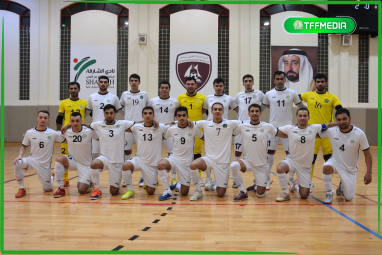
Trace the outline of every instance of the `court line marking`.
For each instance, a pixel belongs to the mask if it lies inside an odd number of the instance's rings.
[[[5,181],[4,180],[4,184],[10,182],[14,181],[17,179],[13,179]],[[24,178],[36,175],[38,173],[33,173],[35,174],[25,175]]]
[[[355,224],[381,240],[382,240],[382,236],[378,235],[378,234],[360,223],[334,208],[328,204],[324,204],[321,200],[317,198],[312,195],[308,195],[320,203],[337,213],[341,216],[345,218]],[[270,172],[276,176],[278,175],[272,172]]]
[[[125,246],[120,245],[115,248],[111,250],[113,251],[117,251],[123,248]]]

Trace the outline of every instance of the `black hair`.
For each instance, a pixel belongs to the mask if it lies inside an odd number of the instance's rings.
[[[310,113],[308,109],[304,107],[297,109],[296,114],[297,117],[299,111],[307,111],[308,112],[308,116],[310,116]]]
[[[183,111],[185,111],[188,116],[188,109],[186,107],[180,106],[176,108],[174,116],[176,116],[178,112]]]
[[[259,108],[259,109],[261,113],[261,106],[260,105],[255,103],[256,104],[251,104],[248,108],[248,112],[250,112],[250,108],[254,107]]]
[[[216,103],[213,103],[211,107],[211,112],[212,110],[214,106],[214,105],[218,104],[222,106],[222,107],[224,111],[224,107],[223,104],[219,102],[214,102]]]
[[[104,112],[109,109],[113,109],[115,113],[116,111],[117,113],[117,110],[115,106],[111,104],[106,104],[108,105],[104,106],[103,110]]]
[[[74,112],[69,116],[73,117],[71,116],[75,117],[80,116],[81,119],[82,117],[82,116],[80,112]]]
[[[193,77],[187,77],[185,80],[185,84],[187,81],[191,81],[191,80],[195,82],[196,85],[196,79]]]
[[[160,88],[162,84],[167,84],[169,87],[170,90],[171,86],[169,82],[167,81],[161,81],[159,84],[158,88]]]
[[[109,84],[109,78],[107,76],[103,75],[98,77],[98,81],[100,81],[102,79],[106,79]]]
[[[137,74],[131,74],[129,78],[129,81],[133,78],[139,79],[138,80],[140,83],[140,76]]]
[[[350,111],[347,109],[345,108],[341,108],[337,110],[335,114],[335,118],[336,117],[338,116],[336,115],[345,114],[349,117],[350,117]]]
[[[244,83],[244,79],[247,78],[251,78],[253,82],[254,80],[254,79],[252,75],[248,74],[244,75],[242,79]]]
[[[286,76],[285,73],[282,71],[276,71],[274,74],[273,78],[274,80],[276,75],[279,75],[283,74],[285,79]]]
[[[74,81],[73,82],[69,82],[68,87],[69,89],[70,85],[77,85],[78,89],[80,89],[80,84],[78,82]]]
[[[328,83],[328,77],[324,74],[316,74],[316,76],[314,78],[315,83],[317,79],[321,79],[324,78],[326,83],[327,81]]]
[[[40,110],[39,109],[38,114],[41,113],[49,114],[48,115],[50,118],[50,113],[46,110]]]
[[[143,108],[142,111],[142,116],[144,111],[145,110],[152,110],[152,111],[154,115],[154,111],[153,107],[149,106],[147,106]]]
[[[221,78],[217,78],[213,81],[213,85],[215,85],[215,83],[223,83],[224,86],[224,80]]]

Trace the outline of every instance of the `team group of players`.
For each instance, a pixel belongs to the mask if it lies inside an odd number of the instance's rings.
[[[315,76],[316,91],[298,95],[295,91],[284,86],[286,80],[284,72],[276,71],[273,77],[275,88],[265,93],[253,89],[254,81],[252,75],[244,75],[243,80],[244,90],[234,98],[224,94],[224,81],[218,77],[213,83],[215,94],[206,97],[198,92],[196,81],[192,76],[185,79],[186,92],[175,98],[170,96],[170,83],[164,82],[159,83],[159,96],[150,100],[146,91],[139,90],[140,78],[136,73],[129,77],[130,90],[123,92],[120,99],[108,91],[109,79],[105,76],[99,77],[99,92],[91,95],[87,101],[79,98],[80,85],[75,81],[68,84],[70,97],[60,103],[58,116],[56,122],[58,132],[48,128],[49,112],[42,110],[38,113],[37,126],[25,133],[20,152],[14,163],[15,176],[19,186],[16,198],[27,195],[24,185],[24,172],[34,168],[45,192],[52,191],[54,175],[50,173],[54,142],[62,142],[61,156],[56,159],[54,170],[58,187],[53,197],[65,196],[65,186],[69,185],[67,170],[78,170],[78,192],[84,195],[94,184],[94,190],[90,198],[94,200],[102,197],[99,175],[103,170],[109,170],[110,194],[118,195],[122,180],[128,189],[121,199],[128,199],[135,196],[131,175],[136,171],[141,171],[140,185],[150,195],[154,194],[159,178],[165,190],[159,200],[172,199],[172,190],[176,189],[184,196],[188,196],[191,180],[195,186],[195,192],[189,199],[193,201],[203,198],[202,190],[215,192],[219,197],[225,196],[231,170],[234,181],[233,187],[240,190],[234,201],[248,200],[248,191],[254,191],[258,197],[264,197],[266,191],[272,183],[271,174],[276,147],[281,142],[287,157],[277,165],[277,177],[283,193],[275,200],[280,202],[290,200],[290,192],[298,190],[301,198],[306,199],[314,186],[312,181],[314,165],[320,146],[322,146],[325,162],[322,176],[326,192],[325,203],[331,203],[333,197],[332,173],[339,174],[341,181],[336,195],[343,195],[346,201],[351,201],[355,194],[356,178],[358,167],[359,148],[364,152],[367,170],[364,180],[365,184],[371,183],[372,159],[367,139],[363,131],[351,124],[350,112],[342,107],[338,98],[325,90],[328,84],[327,77],[321,73]],[[245,188],[241,172],[251,171],[255,174],[254,184]],[[260,116],[267,107],[270,111],[269,124],[260,120]],[[231,108],[239,114],[237,120],[228,120],[228,113]],[[235,136],[234,144],[235,156],[231,164],[231,150],[232,136]],[[296,113],[297,124],[293,125],[293,103],[299,108]],[[161,154],[163,143],[169,156],[161,160]],[[84,124],[84,117],[89,113],[92,117],[92,123]],[[137,153],[131,158],[133,143],[137,143]],[[23,158],[26,149],[31,144],[30,156]],[[207,178],[205,184],[199,171],[205,171]],[[124,120],[115,120],[118,112],[122,113]],[[208,120],[202,120],[202,114],[208,112]],[[202,157],[203,140],[205,145],[205,156]],[[210,176],[213,168],[215,180]],[[336,124],[332,119],[334,109]],[[171,171],[171,181],[167,174]],[[297,180],[293,177],[297,171]],[[301,101],[307,102],[307,107]]]

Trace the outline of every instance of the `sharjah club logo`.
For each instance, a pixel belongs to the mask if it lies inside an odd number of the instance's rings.
[[[291,97],[288,95],[285,97],[289,99]]]
[[[225,103],[228,101],[224,100],[224,104]]]
[[[49,141],[51,138],[51,136],[48,136]]]
[[[312,130],[309,130],[310,135],[312,132]]]
[[[356,142],[353,140],[351,140],[351,143],[354,144]]]
[[[303,26],[303,22],[300,20],[296,20],[293,24],[294,29],[297,30],[302,30]]]
[[[200,101],[201,100],[197,99],[197,103],[200,103]]]
[[[259,130],[262,132],[264,132],[264,129]]]
[[[255,95],[253,95],[252,98],[256,99],[258,97]]]
[[[327,99],[325,99],[325,103],[328,103],[330,101]]]
[[[143,95],[142,96],[141,94],[140,99],[143,99]]]
[[[86,57],[81,60],[79,62],[77,58],[72,59],[74,60],[72,61],[77,64],[74,67],[74,71],[77,71],[77,73],[75,77],[74,81],[77,81],[79,78],[82,72],[87,68],[92,65],[96,63],[96,60],[94,59],[90,60],[89,61],[90,57]]]
[[[117,125],[116,128],[120,128],[120,125]]]
[[[110,101],[108,98],[107,102],[109,103]]]
[[[156,131],[156,129],[153,129],[154,134]]]
[[[196,91],[200,90],[206,85],[210,78],[212,70],[212,60],[210,55],[205,53],[199,52],[185,52],[177,55],[176,62],[175,66],[176,74],[180,83],[181,83],[183,87],[185,86],[184,82],[187,77],[194,77],[196,81],[197,85]]]
[[[174,104],[170,104],[170,107],[174,106],[172,105]]]
[[[227,128],[227,124],[223,124],[223,128]]]
[[[190,133],[188,133],[188,136],[192,136],[192,134]]]
[[[83,139],[86,139],[88,137],[86,136],[88,135],[84,134],[82,136]]]

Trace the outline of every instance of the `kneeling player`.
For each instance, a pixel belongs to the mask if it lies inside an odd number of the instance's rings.
[[[248,195],[245,188],[242,176],[239,171],[245,172],[248,170],[252,170],[255,176],[256,183],[253,185],[247,188],[247,191],[256,191],[257,197],[264,197],[268,180],[267,148],[268,134],[272,136],[276,136],[276,129],[273,125],[260,121],[261,111],[261,106],[257,104],[253,104],[248,107],[248,115],[250,118],[250,122],[245,122],[239,125],[234,132],[234,135],[242,135],[244,147],[244,158],[236,161],[232,162],[231,167],[232,175],[236,184],[237,184],[240,189],[240,193],[234,198],[234,202],[248,199]]]
[[[53,196],[57,198],[65,195],[64,182],[64,172],[68,170],[77,170],[78,174],[78,181],[77,186],[79,194],[85,194],[89,190],[91,177],[90,169],[90,165],[92,161],[92,139],[98,140],[98,136],[96,132],[89,128],[81,126],[82,122],[82,118],[80,112],[73,112],[70,117],[70,123],[72,128],[68,129],[63,135],[66,139],[69,150],[69,155],[65,156],[61,156],[56,159],[55,168],[56,180],[59,186],[59,187]]]
[[[167,158],[161,160],[158,164],[159,176],[165,190],[163,194],[159,199],[160,201],[172,198],[172,193],[169,184],[169,180],[166,171],[175,170],[177,171],[179,181],[172,185],[180,189],[182,195],[184,196],[188,195],[191,178],[196,188],[195,194],[190,199],[192,202],[204,196],[200,187],[198,170],[191,170],[190,167],[193,157],[193,152],[195,137],[196,136],[201,139],[203,138],[203,134],[197,126],[190,128],[188,125],[188,111],[186,107],[179,107],[175,110],[175,114],[178,124],[169,128],[163,137],[166,139],[172,138],[174,143],[171,155]]]
[[[319,134],[319,137],[324,138],[329,138],[333,151],[333,155],[329,160],[324,163],[323,172],[323,180],[326,192],[326,196],[323,202],[326,203],[331,203],[333,198],[332,181],[332,173],[339,174],[341,180],[340,189],[346,201],[350,201],[355,197],[356,177],[358,169],[359,149],[362,149],[363,153],[364,153],[367,171],[364,177],[364,182],[367,186],[372,180],[372,155],[371,155],[367,138],[364,132],[360,129],[351,125],[350,124],[351,119],[349,110],[342,108],[335,113],[335,116],[338,126],[329,129]]]
[[[26,190],[24,186],[24,171],[28,171],[32,169],[35,169],[39,179],[42,184],[42,189],[46,192],[51,191],[53,186],[53,177],[51,174],[51,161],[54,150],[54,142],[63,142],[65,139],[57,132],[47,127],[49,122],[50,116],[48,111],[44,110],[39,110],[37,118],[37,127],[28,130],[24,136],[18,157],[14,161],[14,167],[15,177],[19,186],[18,192],[15,196],[16,198],[20,198],[26,195]],[[31,147],[31,151],[29,156],[25,158],[22,157],[30,143]]]

